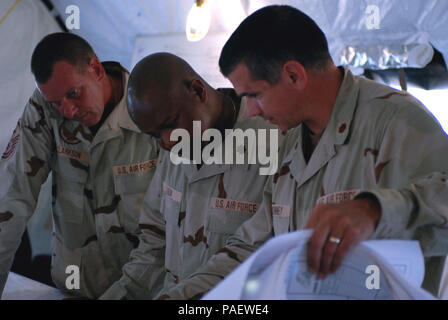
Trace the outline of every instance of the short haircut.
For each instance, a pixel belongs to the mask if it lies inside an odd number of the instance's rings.
[[[59,32],[45,36],[38,44],[34,50],[31,61],[31,69],[38,83],[45,83],[51,78],[54,64],[59,61],[65,61],[79,68],[77,71],[84,72],[91,58],[95,58],[97,57],[92,48],[86,40],[72,33],[66,32]]]
[[[224,46],[219,61],[221,73],[226,77],[235,69],[240,62],[245,63],[251,74],[253,80],[265,80],[272,84],[279,82],[281,68],[286,61],[295,60],[302,64],[306,69],[321,70],[326,68],[331,59],[326,38],[323,32],[311,18],[299,10],[287,5],[275,5],[262,8],[252,14],[244,20],[234,32]]]

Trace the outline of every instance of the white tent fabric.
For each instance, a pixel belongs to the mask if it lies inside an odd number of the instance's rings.
[[[327,35],[331,53],[336,64],[348,64],[357,74],[365,67],[379,68],[392,67],[424,67],[431,59],[433,55],[432,45],[442,53],[448,63],[448,1],[440,0],[280,0],[209,0],[212,13],[212,22],[209,32],[210,36],[221,33],[230,34],[246,16],[264,6],[274,4],[286,4],[299,8],[312,17]],[[141,57],[137,52],[146,46],[141,42],[142,36],[149,38],[147,48],[164,47],[154,45],[154,36],[171,34],[184,35],[187,16],[194,0],[138,0],[116,1],[90,0],[51,0],[65,21],[65,7],[76,3],[80,10],[81,24],[80,29],[72,31],[88,39],[102,60],[117,60],[130,70],[135,64],[135,56]],[[438,119],[446,132],[448,132],[448,110],[442,103],[448,95],[448,90],[438,90],[436,99],[428,99],[425,92],[417,96]],[[378,8],[378,29],[369,29],[366,22],[371,16],[367,9],[372,4]],[[207,69],[212,70],[217,66],[207,66],[205,61],[214,59],[204,59],[202,68],[195,67],[199,70]],[[157,38],[163,41],[173,37]],[[191,52],[185,52],[183,56],[188,57]],[[215,48],[219,55],[220,48]],[[151,52],[144,50],[145,55]]]
[[[340,63],[341,52],[348,46],[362,48],[384,46],[389,44],[393,46],[419,44],[421,50],[417,50],[413,59],[423,66],[432,57],[427,46],[431,43],[444,54],[445,60],[448,60],[448,1],[432,0],[380,0],[370,1],[348,0],[292,0],[286,1],[264,0],[209,0],[212,8],[212,21],[210,32],[232,32],[246,15],[266,5],[273,4],[287,4],[300,8],[316,20],[328,36],[333,57]],[[184,33],[187,15],[194,0],[138,0],[116,1],[90,0],[51,0],[64,21],[68,15],[64,10],[70,5],[77,5],[80,10],[80,29],[72,31],[88,39],[102,60],[118,60],[127,68],[132,68],[132,56],[135,38],[139,35],[154,35],[168,33]],[[0,105],[0,117],[2,121],[0,133],[0,150],[4,150],[26,100],[33,89],[34,83],[29,71],[29,62],[33,47],[46,34],[60,29],[40,1],[22,0],[2,24],[0,30],[3,48],[9,48],[0,52],[0,91],[2,98]],[[379,29],[366,30],[366,7],[372,4],[378,6],[380,16]],[[15,0],[1,0],[0,5],[0,13],[5,13],[13,4]]]
[[[246,15],[264,6],[272,4],[289,4],[302,10],[316,20],[328,37],[332,55],[337,63],[341,63],[341,52],[355,49],[390,60],[390,55],[401,51],[409,67],[423,67],[432,59],[432,52],[429,43],[443,53],[446,61],[448,61],[448,2],[439,0],[379,0],[370,1],[350,0],[290,0],[286,1],[270,0],[209,0],[212,11],[212,23],[210,32],[218,32],[233,31]],[[66,18],[65,9],[68,5],[77,4],[80,10],[81,20],[81,29],[74,31],[90,41],[103,59],[116,59],[129,68],[131,61],[133,43],[136,36],[142,34],[185,33],[186,18],[194,0],[166,0],[162,1],[150,0],[107,1],[97,0],[52,0],[60,15]],[[366,20],[371,16],[366,10],[371,4],[377,6],[379,15],[378,29],[368,29]]]
[[[432,54],[427,52],[429,43],[443,53],[446,61],[448,61],[448,35],[446,31],[448,27],[448,2],[437,0],[376,0],[372,1],[348,0],[295,0],[283,1],[261,0],[251,0],[250,12],[270,4],[288,4],[300,9],[312,17],[323,30],[329,40],[330,50],[336,63],[341,63],[341,55],[346,46],[357,47],[366,50],[370,48],[370,52],[375,48],[377,53],[401,46],[407,46],[408,50],[420,45],[414,52],[407,52],[411,59],[410,67],[423,67],[432,59]],[[368,22],[372,14],[367,10],[369,6],[377,6],[379,15],[378,28],[369,29]]]
[[[33,49],[44,36],[50,33],[60,31],[61,29],[45,7],[40,1],[30,0],[21,0],[13,9],[0,26],[0,38],[2,42],[2,50],[0,50],[0,104],[0,149],[2,154],[7,144],[28,100],[35,88],[35,83],[30,68],[30,62]],[[31,243],[32,255],[49,254],[50,250],[51,225],[48,220],[50,211],[51,180],[46,182],[40,195],[36,213],[28,223],[28,230]],[[4,163],[0,161],[0,198],[8,185],[9,178],[3,167]],[[2,17],[12,8],[16,1],[12,0],[1,0],[0,5],[0,17]]]
[[[65,12],[66,7],[74,4],[78,6],[80,11],[80,30],[71,30],[88,40],[94,48],[101,60],[116,60],[126,67],[130,68],[135,37],[142,34],[153,35],[164,33],[185,33],[185,27],[188,13],[194,1],[184,0],[166,0],[162,1],[148,0],[109,1],[97,0],[53,0],[52,2],[63,19],[68,16]],[[239,0],[211,0],[212,18],[211,32],[233,30],[245,17]]]
[[[24,107],[27,100],[35,88],[34,80],[31,74],[30,67],[30,62],[32,53],[35,46],[46,34],[61,30],[54,19],[40,1],[30,0],[21,0],[0,26],[0,37],[2,50],[0,50],[0,117],[1,121],[0,130],[0,149],[2,154],[10,138]],[[0,18],[12,7],[15,2],[14,0],[2,0],[0,3]]]

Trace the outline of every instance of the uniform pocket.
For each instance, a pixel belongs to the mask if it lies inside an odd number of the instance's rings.
[[[145,194],[149,186],[149,184],[152,178],[152,173],[148,172],[142,174],[122,175],[114,175],[114,180],[115,194],[120,196],[120,200],[118,210],[118,214],[127,232],[132,232],[137,230],[141,205]]]
[[[162,188],[162,196],[161,211],[165,217],[165,221],[170,225],[180,225],[180,220],[179,222],[182,197],[182,192],[179,191],[171,187],[166,183],[164,181]]]
[[[287,217],[273,216],[273,224],[274,232],[275,236],[276,236],[289,232],[289,217]]]
[[[121,175],[114,175],[114,181],[115,193],[119,195],[124,195],[140,193],[145,193],[147,189],[152,178],[152,173],[148,172],[143,174]]]
[[[289,227],[291,211],[291,207],[286,205],[272,205],[272,206],[273,227],[275,236],[289,232]]]
[[[73,168],[70,170],[61,170],[61,168],[56,167],[53,174],[54,183],[57,189],[52,191],[55,196],[54,209],[54,214],[60,218],[61,222],[65,222],[77,224],[81,224],[83,221],[83,217],[85,212],[84,207],[84,190],[87,180],[88,173],[83,170]]]
[[[51,266],[51,275],[54,282],[59,288],[65,291],[71,291],[67,288],[66,283],[67,278],[71,274],[66,272],[68,266],[75,266],[79,268],[81,276],[81,254],[75,250],[78,249],[71,250],[67,249],[57,235],[52,237],[51,249],[52,253]],[[80,278],[80,283],[82,282]]]
[[[164,196],[162,203],[162,207],[166,222],[171,225],[177,225],[177,227],[180,223],[179,224],[180,207],[181,203],[174,200],[167,196]]]

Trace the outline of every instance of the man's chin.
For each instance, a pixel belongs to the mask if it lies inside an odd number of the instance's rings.
[[[283,125],[275,123],[270,122],[273,124],[279,129],[277,130],[281,130],[280,131],[284,136],[288,131],[290,129],[291,129],[290,127]]]
[[[87,127],[91,127],[97,125],[99,123],[100,119],[92,119],[92,117],[87,116],[81,119],[78,119],[78,123],[79,122],[83,125]]]

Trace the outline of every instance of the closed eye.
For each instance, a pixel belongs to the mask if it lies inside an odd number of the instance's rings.
[[[241,99],[242,97],[253,98],[257,98],[259,94],[257,93],[244,93],[240,95]]]
[[[159,128],[160,131],[167,129],[170,129],[177,128],[178,124],[178,121],[180,117],[180,114],[177,114],[174,119],[171,120],[161,125]]]
[[[66,94],[67,98],[73,99],[79,97],[80,95],[80,89],[74,89],[70,91]]]

